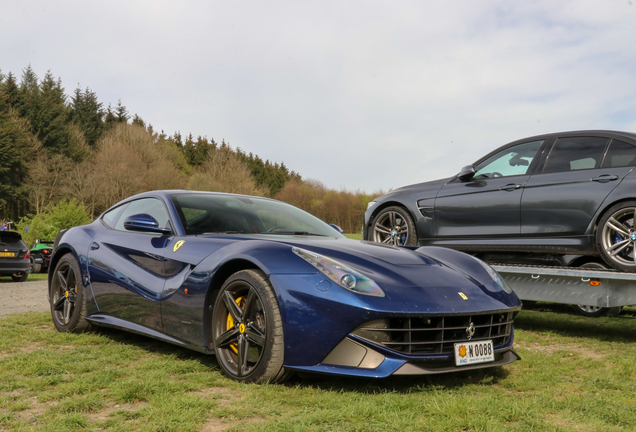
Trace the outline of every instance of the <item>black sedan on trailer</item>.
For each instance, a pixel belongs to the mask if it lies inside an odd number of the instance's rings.
[[[365,214],[363,237],[368,240],[395,245],[438,245],[475,253],[491,252],[599,256],[613,269],[636,272],[636,217],[636,133],[609,131],[575,131],[541,135],[523,139],[504,145],[464,168],[454,177],[403,187],[378,198],[370,204]]]

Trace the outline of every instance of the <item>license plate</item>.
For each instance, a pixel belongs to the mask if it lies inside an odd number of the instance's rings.
[[[0,252],[0,257],[15,257],[15,252]]]
[[[456,366],[461,366],[494,361],[494,354],[493,345],[491,340],[481,341],[458,343],[454,344]]]

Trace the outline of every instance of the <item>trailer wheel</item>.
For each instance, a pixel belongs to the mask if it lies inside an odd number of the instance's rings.
[[[581,315],[589,317],[610,316],[615,316],[619,315],[622,310],[621,306],[616,307],[612,307],[606,308],[597,306],[575,305],[571,305],[571,306],[575,312]],[[597,269],[607,269],[606,265],[596,262],[588,262],[580,266],[580,268]]]

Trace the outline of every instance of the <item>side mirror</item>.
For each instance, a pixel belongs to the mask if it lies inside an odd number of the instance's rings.
[[[475,174],[475,170],[473,166],[469,165],[462,168],[458,176],[459,180],[463,182],[466,182],[473,178]]]
[[[167,228],[160,228],[157,220],[153,217],[147,214],[137,214],[129,216],[125,219],[124,224],[124,228],[130,231],[151,232],[165,234],[171,234],[171,230]]]
[[[337,225],[335,224],[329,224],[329,226],[330,226],[334,229],[341,234],[343,234],[343,229]]]

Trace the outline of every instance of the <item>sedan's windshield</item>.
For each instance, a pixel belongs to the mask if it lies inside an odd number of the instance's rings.
[[[249,233],[270,234],[303,235],[338,237],[345,237],[319,219],[291,205],[277,201],[250,197],[196,193],[190,194],[173,194],[171,198],[179,214],[187,235],[212,233],[245,234]]]

